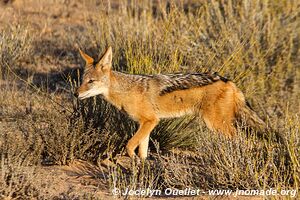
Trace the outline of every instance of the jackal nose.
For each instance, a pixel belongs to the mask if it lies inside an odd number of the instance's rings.
[[[74,91],[74,95],[77,99],[79,95],[77,91],[75,93]]]

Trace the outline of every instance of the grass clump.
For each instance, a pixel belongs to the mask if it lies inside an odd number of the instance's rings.
[[[1,28],[0,33],[0,70],[0,74],[2,79],[7,77],[9,73],[9,70],[20,70],[23,63],[29,60],[33,53],[33,32],[31,31],[29,26],[23,25],[16,25],[14,26],[8,26],[4,28]]]
[[[0,189],[0,197],[6,199],[30,199],[38,197],[39,193],[33,182],[34,182],[35,174],[34,176],[35,169],[32,167],[24,167],[24,165],[19,162],[12,161],[8,159],[1,157],[1,161],[0,174],[1,172],[0,181],[1,186]]]

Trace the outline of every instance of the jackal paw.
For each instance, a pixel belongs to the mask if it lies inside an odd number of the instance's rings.
[[[136,155],[133,148],[132,148],[127,145],[126,147],[127,153],[128,154],[130,158],[135,158],[136,156]]]
[[[146,160],[147,158],[147,153],[149,152],[145,151],[139,151],[139,154],[138,155],[141,160]]]

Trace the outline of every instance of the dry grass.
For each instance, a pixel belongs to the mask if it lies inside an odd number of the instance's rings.
[[[264,0],[246,1],[179,1],[175,3],[164,1],[142,1],[138,2],[116,1],[99,2],[95,1],[84,2],[76,1],[41,1],[36,4],[31,0],[26,7],[21,0],[17,0],[1,8],[0,51],[0,138],[1,178],[0,197],[25,198],[49,198],[33,181],[36,177],[36,167],[47,165],[65,165],[77,159],[83,159],[99,165],[103,159],[109,158],[118,164],[108,167],[104,180],[107,191],[117,187],[122,190],[144,188],[156,189],[197,187],[203,191],[211,189],[295,189],[299,190],[300,172],[300,135],[299,131],[300,67],[299,45],[300,37],[300,5],[298,1],[268,1]],[[233,80],[242,90],[252,106],[273,129],[278,131],[284,138],[285,143],[277,143],[271,140],[257,138],[254,134],[246,135],[242,128],[236,139],[229,141],[221,136],[211,133],[200,121],[191,117],[162,121],[153,131],[150,144],[150,158],[144,163],[140,164],[126,161],[122,162],[125,144],[137,128],[137,124],[97,96],[79,103],[71,94],[79,83],[79,65],[82,61],[73,44],[77,43],[83,49],[96,58],[110,44],[114,49],[113,65],[116,70],[132,73],[146,73],[193,72],[216,71]],[[64,192],[59,199],[87,198],[94,199],[93,195]],[[42,6],[48,6],[51,12],[44,11]],[[10,10],[18,10],[14,16]]]

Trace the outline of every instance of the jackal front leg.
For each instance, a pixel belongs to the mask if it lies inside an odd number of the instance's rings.
[[[141,144],[142,144],[141,147],[143,148],[142,152],[139,153],[141,158],[147,158],[143,156],[147,156],[147,153],[145,153],[144,154],[145,150],[146,147],[148,150],[148,143],[149,139],[146,138],[149,137],[149,136],[154,127],[157,125],[158,121],[158,119],[154,119],[150,120],[146,120],[140,121],[140,126],[138,130],[134,135],[129,141],[126,147],[128,155],[132,158],[134,157],[135,153],[135,149]],[[147,144],[146,146],[146,142],[147,140]],[[147,149],[146,151],[147,152]]]
[[[145,159],[147,157],[148,151],[149,140],[150,134],[142,141],[141,141],[138,147],[139,148],[138,150],[138,154],[140,158]]]

